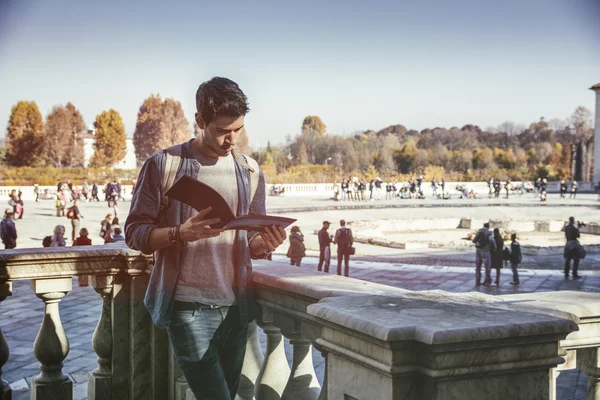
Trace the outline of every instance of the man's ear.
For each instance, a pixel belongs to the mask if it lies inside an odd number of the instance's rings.
[[[202,119],[198,112],[196,112],[195,115],[195,120],[200,129],[204,130],[206,125]]]

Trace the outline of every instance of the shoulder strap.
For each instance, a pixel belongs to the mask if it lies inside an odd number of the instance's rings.
[[[173,184],[182,159],[181,154],[181,145],[178,145],[165,150],[165,154],[166,158],[165,163],[165,168],[163,172],[163,176],[161,192],[161,212],[164,212],[168,206],[168,197],[164,194],[171,188]]]
[[[259,182],[259,175],[260,175],[258,163],[253,159],[244,155],[243,153],[234,152],[234,157],[248,168],[251,193],[250,194],[250,202],[252,202],[258,186]]]

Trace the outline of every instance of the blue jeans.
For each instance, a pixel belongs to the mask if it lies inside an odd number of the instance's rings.
[[[235,398],[239,386],[247,339],[247,328],[241,326],[237,306],[213,308],[200,304],[174,301],[171,320],[167,329],[169,338],[176,357],[189,385],[197,400],[231,400]]]
[[[484,263],[485,272],[485,276],[484,283],[489,284],[492,282],[491,275],[491,261],[490,250],[481,248],[476,248],[476,282],[478,285],[481,281],[481,267]]]

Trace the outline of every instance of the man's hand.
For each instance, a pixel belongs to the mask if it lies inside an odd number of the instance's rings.
[[[216,218],[212,219],[205,219],[212,209],[211,207],[201,210],[201,211],[193,217],[188,219],[185,223],[180,226],[179,237],[184,242],[191,242],[199,240],[218,236],[225,230],[221,228],[215,229],[209,227],[211,225],[220,222],[220,219]]]
[[[265,252],[272,252],[284,242],[287,236],[285,230],[281,226],[275,225],[266,226],[261,233],[257,235],[253,241],[252,239],[250,251],[254,255],[260,255]]]

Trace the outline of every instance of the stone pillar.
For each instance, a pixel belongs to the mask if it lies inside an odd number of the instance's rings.
[[[600,83],[595,85],[590,88],[591,90],[595,91],[596,95],[595,115],[594,136],[593,146],[594,156],[593,174],[594,184],[597,185],[600,183]]]
[[[280,400],[291,372],[286,358],[284,346],[284,340],[280,329],[269,323],[258,324],[264,331],[267,337],[266,352],[265,359],[258,377],[257,376],[255,391],[255,398],[262,400]]]
[[[112,301],[111,308],[112,332],[113,349],[112,354],[112,400],[129,400],[131,370],[130,365],[130,318],[131,314],[130,293],[130,276],[123,273],[114,276]]]
[[[321,389],[315,374],[312,356],[312,345],[310,341],[302,338],[299,334],[286,335],[290,339],[290,343],[293,347],[293,361],[290,375],[282,396],[282,400],[317,400]]]
[[[9,356],[9,347],[0,328],[0,400],[12,400],[12,391],[10,387],[7,382],[2,379],[2,369],[8,360]],[[12,294],[12,282],[5,282],[0,284],[0,303]]]
[[[588,379],[588,391],[587,400],[600,400],[600,351],[598,347],[593,348],[585,348],[577,349],[577,367],[585,374]]]
[[[92,344],[98,360],[98,368],[89,374],[88,379],[88,398],[96,400],[110,400],[112,397],[112,352],[113,348],[112,331],[111,311],[113,280],[113,276],[99,276],[91,275],[93,289],[101,296],[103,303],[101,315],[92,339]]]
[[[254,394],[256,382],[261,370],[265,358],[260,345],[258,327],[255,320],[249,323],[248,330],[248,338],[242,372],[242,376],[237,395],[237,400],[255,400]]]
[[[42,299],[45,304],[45,314],[38,334],[34,344],[34,353],[40,364],[41,373],[33,381],[31,388],[31,400],[72,400],[72,389],[73,383],[70,378],[62,373],[63,361],[69,353],[69,342],[61,322],[58,305],[60,301],[72,288],[72,278],[45,279],[31,280],[31,287],[38,298]]]

